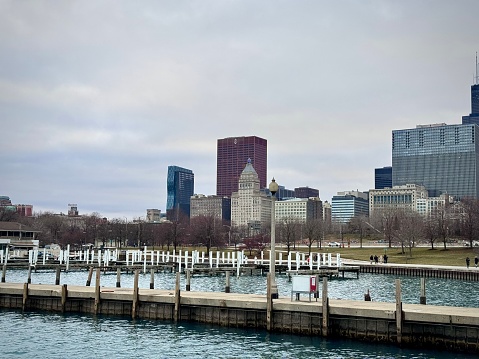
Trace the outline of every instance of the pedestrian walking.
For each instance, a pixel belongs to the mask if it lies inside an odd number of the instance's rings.
[[[466,257],[466,264],[467,268],[469,268],[470,262],[470,261],[469,257]]]
[[[370,257],[370,264],[372,264],[374,258],[372,254]]]
[[[479,262],[479,260],[477,256],[476,256],[474,260],[475,266],[477,269]]]
[[[379,259],[377,255],[375,255],[374,258],[375,264],[378,264]]]
[[[387,254],[384,254],[383,261],[384,259],[384,264],[387,264],[388,258]]]

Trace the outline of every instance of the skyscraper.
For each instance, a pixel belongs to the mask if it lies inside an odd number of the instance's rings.
[[[248,235],[254,235],[258,234],[263,226],[271,221],[272,201],[270,197],[260,190],[260,184],[259,177],[249,159],[241,174],[239,180],[238,190],[231,195],[231,224],[237,227],[241,227],[248,230]]]
[[[469,116],[463,116],[462,121],[463,124],[474,124],[479,125],[479,80],[478,69],[477,52],[476,55],[476,70],[474,78],[473,85],[471,85],[471,112]]]
[[[260,188],[265,188],[267,184],[267,140],[253,135],[248,137],[234,137],[218,139],[217,144],[217,187],[216,194],[220,196],[231,196],[232,193],[238,191],[239,178],[244,168],[244,164],[250,159],[252,165],[255,169],[258,175],[260,184]]]
[[[375,189],[393,188],[392,187],[392,168],[393,167],[389,166],[388,167],[378,168],[375,169]]]
[[[476,124],[459,125],[433,124],[431,125],[419,125],[413,129],[396,130],[392,131],[392,162],[393,186],[412,184],[421,185],[427,188],[430,197],[438,197],[442,194],[446,193],[458,199],[465,197],[477,197],[479,193],[478,183],[479,173],[479,143],[478,138],[479,128]]]
[[[190,199],[194,192],[194,175],[191,170],[175,166],[168,166],[167,183],[167,203],[166,207],[168,219],[177,219],[181,212],[185,214],[189,217],[190,215]]]

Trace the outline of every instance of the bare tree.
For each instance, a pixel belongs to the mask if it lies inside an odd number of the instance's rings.
[[[288,217],[278,223],[277,224],[276,233],[279,234],[279,241],[286,245],[288,254],[291,250],[291,245],[295,249],[295,244],[298,237],[298,231],[299,223],[295,217]]]
[[[461,202],[463,211],[461,223],[461,233],[464,238],[469,242],[469,246],[473,247],[474,240],[478,237],[479,231],[479,199],[473,198],[464,198]]]
[[[401,246],[403,255],[405,252],[405,247],[409,248],[409,254],[412,258],[412,250],[416,245],[418,240],[423,233],[423,217],[418,215],[417,212],[410,210],[403,210],[396,216],[395,223],[394,227],[396,227],[399,233],[399,237],[401,241]]]
[[[428,217],[424,218],[423,229],[423,234],[425,238],[426,239],[427,239],[431,246],[431,249],[434,250],[434,244],[437,239],[438,239],[440,234],[437,219],[436,221],[436,216],[435,214]]]
[[[217,219],[214,215],[201,215],[191,219],[190,224],[191,235],[193,236],[193,243],[200,245],[206,246],[206,251],[208,255],[210,250],[213,247],[220,247],[224,245],[224,228],[221,220]]]
[[[352,233],[355,233],[359,235],[360,244],[360,248],[362,248],[364,234],[368,228],[366,223],[368,219],[365,215],[362,215],[358,216],[352,217],[349,223],[350,229]]]
[[[322,219],[311,219],[306,221],[303,226],[303,235],[307,237],[308,253],[309,254],[311,254],[311,248],[313,244],[315,241],[320,242],[321,242],[322,230]]]

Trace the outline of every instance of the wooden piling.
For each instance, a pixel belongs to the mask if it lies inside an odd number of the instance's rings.
[[[186,291],[190,291],[191,287],[191,271],[188,269],[186,269]]]
[[[271,274],[269,271],[267,274],[267,311],[266,315],[267,321],[267,331],[271,331],[273,327],[272,324],[272,313],[273,301],[271,287]]]
[[[134,285],[133,289],[132,308],[132,319],[135,319],[137,315],[137,310],[139,295],[139,290],[138,286],[139,280],[139,271],[138,269],[134,271]]]
[[[421,278],[421,282],[420,299],[420,304],[426,305],[426,282],[425,278]]]
[[[28,270],[27,279],[27,283],[30,284],[31,284],[31,278],[32,266],[29,266]]]
[[[155,268],[154,270],[153,266],[150,270],[150,289],[154,289],[155,272]]]
[[[174,318],[174,322],[178,322],[179,321],[180,313],[180,300],[181,302],[180,293],[180,273],[179,270],[176,274],[175,294],[175,299]]]
[[[121,268],[117,268],[117,274],[116,287],[119,288],[121,287]]]
[[[94,312],[94,314],[98,314],[99,310],[100,302],[100,282],[101,268],[97,267],[99,268],[96,268],[96,274],[95,293]]]
[[[328,287],[328,282],[327,277],[323,277],[322,298],[322,336],[326,337],[328,336],[329,318],[329,308]]]
[[[61,301],[62,310],[63,314],[65,312],[65,308],[67,300],[67,292],[68,294],[67,288],[67,284],[65,284],[62,286]]]
[[[26,304],[28,299],[28,288],[29,284],[28,283],[24,283],[23,291],[22,306],[22,310],[23,312],[26,308]]]
[[[60,279],[61,267],[59,264],[56,268],[56,274],[55,285],[59,285],[60,283]]]
[[[400,279],[396,279],[395,283],[396,285],[396,319],[397,339],[397,343],[401,345],[402,339],[402,335],[403,313],[402,308],[401,287],[401,283]]]
[[[88,277],[86,282],[86,286],[90,286],[93,272],[93,267],[90,267],[89,270]]]
[[[226,271],[226,280],[225,289],[225,293],[230,293],[230,271]]]

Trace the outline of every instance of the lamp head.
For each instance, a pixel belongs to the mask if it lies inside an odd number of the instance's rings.
[[[269,185],[269,190],[272,194],[274,197],[277,192],[279,188],[279,187],[274,178],[273,178],[271,183]]]

